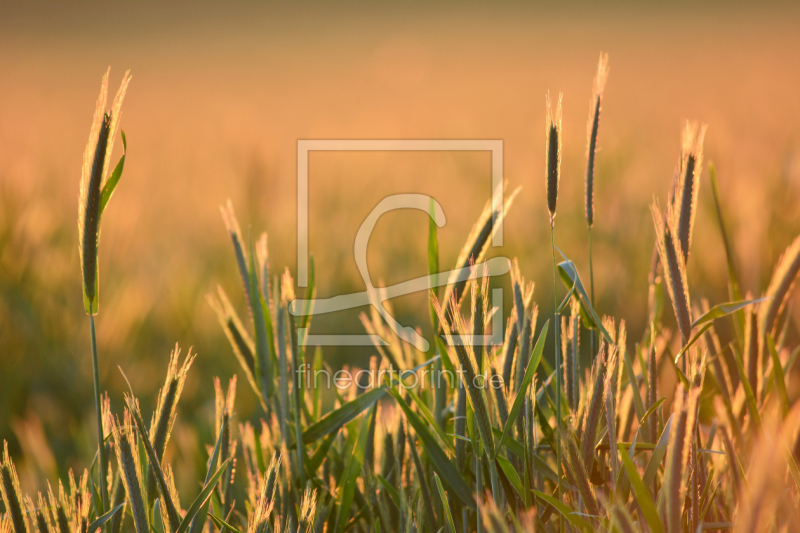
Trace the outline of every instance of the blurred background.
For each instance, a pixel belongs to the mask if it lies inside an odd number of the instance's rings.
[[[598,311],[626,319],[633,343],[646,327],[647,279],[655,236],[648,206],[655,196],[664,203],[680,153],[680,134],[685,118],[709,123],[704,159],[715,163],[744,291],[758,295],[766,288],[775,260],[800,230],[800,8],[797,4],[617,3],[602,9],[589,2],[562,7],[524,4],[322,4],[286,5],[171,3],[126,5],[0,4],[0,432],[20,466],[24,490],[43,488],[43,480],[86,465],[93,453],[94,417],[88,323],[82,307],[77,225],[80,167],[102,75],[110,64],[112,96],[126,68],[133,74],[120,122],[129,139],[125,174],[104,218],[100,243],[100,312],[97,319],[101,382],[118,410],[125,387],[119,365],[150,409],[176,342],[199,353],[184,390],[170,454],[178,472],[204,463],[199,444],[212,440],[213,375],[226,380],[239,369],[205,295],[222,285],[245,320],[247,313],[230,244],[218,207],[230,198],[245,233],[268,231],[272,272],[296,271],[296,144],[299,139],[503,139],[507,191],[523,187],[505,223],[505,245],[491,254],[519,258],[522,275],[536,283],[534,298],[545,311],[552,305],[552,276],[544,180],[545,94],[564,94],[564,156],[555,241],[588,279],[587,238],[583,207],[586,125],[593,80],[600,51],[609,52],[610,73],[603,104],[596,172],[594,260]],[[491,194],[489,153],[317,153],[310,156],[310,249],[316,258],[319,297],[364,290],[351,250],[356,231],[366,215],[386,195],[401,192],[429,193],[442,203],[448,222],[439,233],[442,268],[452,268],[463,242]],[[380,220],[369,243],[371,279],[393,284],[426,273],[426,215],[420,212],[389,213]],[[727,301],[725,261],[704,167],[689,275],[692,298]],[[356,310],[314,319],[312,333],[363,333]],[[425,294],[394,300],[397,320],[429,329]],[[329,366],[366,365],[373,349],[333,348],[323,350]],[[261,414],[242,378],[236,403],[241,420]],[[796,340],[797,309],[789,332]]]

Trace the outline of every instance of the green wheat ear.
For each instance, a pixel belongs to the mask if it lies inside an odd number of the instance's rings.
[[[114,141],[119,125],[121,107],[130,79],[129,71],[125,73],[120,87],[115,97],[110,111],[106,110],[109,69],[103,78],[90,133],[89,140],[84,154],[80,190],[79,214],[80,254],[83,282],[83,291],[84,307],[87,314],[92,315],[98,313],[99,301],[99,283],[98,254],[100,223],[101,216],[121,176],[124,167],[125,155],[122,156],[110,176],[104,182],[103,178],[108,170]],[[123,144],[126,151],[126,138],[122,133]]]

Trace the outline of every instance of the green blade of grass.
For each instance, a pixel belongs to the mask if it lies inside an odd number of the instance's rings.
[[[347,462],[339,482],[340,491],[338,501],[338,511],[335,530],[338,533],[342,533],[347,525],[356,488],[356,481],[361,470],[366,447],[370,417],[365,415],[360,422],[357,431],[356,437],[353,443],[353,448],[346,451],[347,458]]]
[[[445,512],[446,522],[449,533],[457,533],[449,504],[447,498],[447,496],[438,474],[434,473],[434,477],[438,491],[440,495],[443,507]]]
[[[713,322],[710,321],[703,324],[702,328],[699,329],[688,341],[681,349],[675,357],[674,360],[676,363],[684,353],[709,329],[713,326]]]
[[[180,520],[177,510],[173,501],[167,485],[166,478],[157,455],[150,441],[146,427],[137,404],[133,397],[126,395],[125,399],[141,438],[140,441],[144,444],[144,448],[156,478],[158,488],[161,495],[161,499],[165,507],[170,524],[169,525],[171,530],[177,527]]]
[[[95,520],[88,526],[87,533],[93,533],[98,530],[110,519],[114,516],[114,514],[124,507],[127,501],[125,501],[104,514]]]
[[[741,384],[745,393],[746,403],[750,412],[755,428],[761,428],[761,423],[756,400],[743,363],[742,357],[735,345],[731,345],[731,348],[740,378]]]
[[[767,334],[766,337],[768,349],[772,360],[773,367],[772,371],[773,381],[775,383],[782,405],[784,416],[788,413],[790,406],[788,395],[786,388],[785,378],[782,365],[773,340],[771,335]]]
[[[213,514],[209,514],[209,518],[216,524],[220,531],[224,533],[225,528],[233,533],[244,533],[239,529],[233,526],[227,522]]]
[[[362,394],[351,401],[346,403],[337,409],[328,413],[318,421],[307,427],[303,434],[303,441],[306,445],[333,432],[336,432],[371,406],[377,401],[387,394],[387,389],[383,387],[379,387]],[[439,356],[437,356],[415,367],[409,371],[403,371],[406,375],[410,372],[415,372],[429,365],[436,360]],[[392,385],[396,384],[398,380],[393,380]]]
[[[332,433],[336,433],[345,425],[354,419],[380,399],[388,392],[383,388],[375,388],[359,396],[335,410],[330,412],[316,422],[307,427],[303,434],[303,440],[306,445]]]
[[[609,344],[614,344],[613,340],[602,324],[602,322],[595,311],[583,286],[578,273],[577,269],[572,261],[567,259],[561,250],[559,252],[565,260],[557,265],[559,274],[562,280],[567,287],[575,287],[575,296],[580,304],[582,318],[586,324],[591,329],[598,329]]]
[[[663,533],[663,526],[657,512],[656,507],[646,487],[635,466],[624,449],[619,449],[623,465],[631,484],[635,496],[644,517],[650,529],[654,533]]]
[[[185,533],[188,529],[193,519],[200,511],[207,502],[220,478],[224,474],[231,459],[224,461],[206,484],[187,511],[175,533]]]
[[[558,511],[567,521],[580,530],[588,532],[594,532],[595,530],[591,525],[578,514],[576,513],[565,504],[552,496],[534,489],[533,493],[539,498],[546,502]]]
[[[692,323],[692,327],[696,327],[700,325],[728,315],[749,306],[769,299],[769,297],[765,297],[759,299],[738,301],[719,304],[715,306],[698,318]]]
[[[493,459],[497,457],[501,449],[504,439],[516,422],[518,414],[526,398],[528,387],[532,381],[540,362],[544,347],[544,343],[546,338],[549,326],[549,319],[543,326],[527,365],[522,383],[518,390],[507,420],[505,425]]]
[[[440,440],[445,446],[450,453],[455,453],[455,449],[442,428],[436,421],[433,415],[425,404],[411,388],[405,390],[413,402],[417,407],[421,415],[433,429]]]
[[[642,479],[645,486],[647,487],[651,486],[658,471],[659,467],[665,456],[669,439],[671,424],[674,415],[671,415],[667,421],[660,437],[646,466],[644,474]]]
[[[497,463],[513,487],[521,498],[525,499],[524,489],[518,473],[514,467],[508,459],[500,455],[499,454],[496,458]]]
[[[215,467],[220,455],[223,437],[225,433],[225,429],[227,421],[223,419],[214,449],[210,458],[204,485],[208,485],[212,478]],[[198,512],[189,527],[189,533],[201,533],[202,529],[205,524],[209,506],[209,502],[207,500]],[[257,451],[260,452],[260,446],[258,438],[254,439],[257,444]],[[261,469],[262,475],[265,467]],[[254,437],[258,437],[255,434],[254,428]],[[263,456],[261,461],[263,464]]]
[[[474,510],[476,505],[470,488],[463,479],[455,466],[450,460],[445,452],[438,444],[435,438],[421,417],[411,410],[410,406],[405,402],[398,392],[391,388],[389,391],[403,411],[407,420],[419,437],[423,448],[433,464],[434,468],[463,503]]]
[[[102,216],[103,212],[115,189],[121,177],[124,167],[127,150],[127,144],[125,132],[121,130],[121,134],[123,145],[123,153],[114,169],[107,179],[102,189],[99,207],[99,216]]]

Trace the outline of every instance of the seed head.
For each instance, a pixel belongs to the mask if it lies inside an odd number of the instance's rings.
[[[703,142],[707,126],[687,121],[682,138],[682,152],[678,176],[679,182],[674,194],[678,215],[678,232],[681,250],[685,262],[688,261],[688,256],[696,210],[702,166],[703,150]]]
[[[83,279],[84,306],[87,313],[92,315],[98,312],[98,264],[97,259],[100,224],[103,206],[103,182],[108,170],[115,136],[119,126],[120,109],[130,78],[127,71],[116,95],[110,111],[106,110],[109,69],[103,78],[88,142],[84,155],[80,189],[79,215],[80,255]]]
[[[593,202],[594,182],[594,164],[596,149],[596,145],[603,94],[608,72],[608,54],[601,53],[598,65],[597,73],[594,79],[592,100],[590,102],[590,113],[589,120],[587,124],[587,156],[586,179],[585,210],[587,223],[590,228],[593,224],[594,216]]]
[[[546,132],[547,139],[546,146],[546,180],[548,207],[550,215],[551,228],[554,225],[559,181],[560,181],[562,113],[562,94],[559,95],[555,113],[552,111],[550,99],[548,94],[546,100],[547,111]]]

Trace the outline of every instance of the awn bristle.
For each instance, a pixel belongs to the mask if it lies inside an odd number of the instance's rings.
[[[22,507],[22,496],[16,469],[10,457],[8,450],[8,442],[4,441],[3,459],[0,465],[0,490],[6,509],[6,514],[10,516],[10,521],[13,526],[14,533],[27,533],[28,529],[26,515]]]
[[[786,304],[789,295],[800,271],[800,236],[798,236],[784,252],[777,263],[766,293],[770,300],[761,304],[761,311],[760,322],[762,335],[773,334],[777,319]]]
[[[662,213],[657,201],[650,206],[656,230],[656,235],[661,262],[665,267],[663,271],[667,287],[672,301],[675,314],[682,336],[684,346],[690,337],[691,327],[691,306],[689,297],[685,263],[683,255],[680,251],[680,245],[677,234],[676,210],[668,209],[665,223],[662,219]]]
[[[39,533],[50,533],[52,526],[50,515],[47,511],[47,504],[40,491],[38,494],[38,502],[36,506],[34,506],[33,502],[30,498],[26,498],[27,504],[28,502],[29,513],[35,516],[37,528]]]
[[[51,510],[54,527],[58,533],[70,533],[70,529],[66,513],[63,504],[63,500],[56,497],[53,492],[52,487],[48,481],[48,496],[49,506]],[[63,487],[60,481],[59,484],[60,493],[63,493]]]
[[[558,189],[560,179],[562,131],[562,95],[560,93],[555,111],[554,113],[551,107],[549,92],[546,98],[547,115],[546,122],[546,188],[551,227],[554,226]]]
[[[608,53],[601,53],[598,65],[597,73],[594,79],[593,88],[593,93],[590,105],[590,116],[587,126],[587,159],[585,189],[585,212],[587,223],[590,228],[593,224],[594,218],[594,163],[595,159],[597,138],[603,95],[608,73]]]

